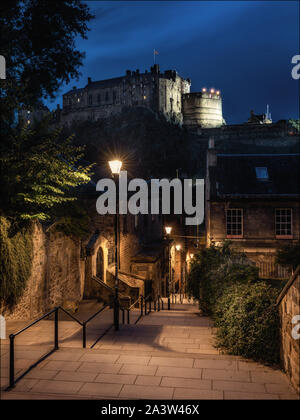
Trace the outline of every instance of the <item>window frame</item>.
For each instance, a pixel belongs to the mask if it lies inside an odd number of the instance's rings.
[[[274,225],[275,223],[275,235],[276,239],[293,239],[293,208],[291,207],[276,207],[275,210]],[[289,210],[290,212],[290,234],[277,234],[277,219],[276,221],[277,215],[277,211],[281,211],[283,210]],[[278,222],[281,223],[285,223],[283,222]]]
[[[225,209],[226,224],[225,229],[226,227],[226,238],[232,239],[237,238],[243,238],[244,234],[244,209],[240,208],[229,208]],[[241,213],[241,234],[228,234],[228,212],[233,210],[235,211],[239,210]]]

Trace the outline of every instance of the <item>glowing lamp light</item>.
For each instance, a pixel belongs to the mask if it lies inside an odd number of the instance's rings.
[[[202,88],[202,92],[206,92],[208,90],[206,88]]]
[[[166,226],[168,227],[165,227],[166,234],[169,235],[171,232],[172,231],[172,227]]]
[[[219,90],[215,93],[218,95],[220,95],[220,91]]]
[[[112,174],[120,174],[120,171],[122,166],[122,162],[118,160],[108,161]]]
[[[180,251],[181,247],[181,246],[182,245],[178,244],[175,246],[177,251]]]
[[[191,260],[192,258],[193,260],[194,254],[191,253],[190,256]]]
[[[215,91],[216,90],[212,89],[211,88],[210,93],[214,93]]]

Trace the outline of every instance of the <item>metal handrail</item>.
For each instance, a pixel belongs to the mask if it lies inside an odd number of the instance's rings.
[[[82,338],[83,348],[86,348],[86,328],[88,323],[93,319],[100,313],[110,305],[110,303],[108,303],[89,318],[85,321],[82,322],[75,317],[67,311],[61,306],[56,307],[47,313],[15,333],[9,334],[10,346],[10,354],[9,377],[9,385],[6,389],[7,391],[15,387],[15,384],[21,379],[35,367],[49,356],[59,349],[58,328],[58,321],[59,323],[58,315],[59,309],[66,314],[75,321],[82,326],[83,330],[82,334]],[[19,377],[15,378],[15,372],[14,343],[14,339],[23,332],[27,330],[34,325],[48,317],[52,315],[54,312],[54,347],[49,352],[42,356],[39,360],[34,363],[22,373]],[[91,348],[108,332],[111,327],[111,325],[97,340],[92,346]]]
[[[127,309],[127,323],[130,324],[130,312],[131,310],[140,299],[141,301],[141,312],[139,316],[135,322],[135,325],[141,319],[143,315],[147,315],[152,312],[151,302],[153,301],[154,305],[153,307],[154,311],[160,311],[160,308],[164,309],[164,304],[162,299],[160,295],[159,295],[154,299],[152,298],[152,294],[150,294],[145,297],[141,294],[137,300]],[[125,323],[125,311],[126,310],[122,309],[123,313],[122,314],[122,321],[124,325]],[[147,302],[149,302],[149,307],[147,312],[147,310]]]

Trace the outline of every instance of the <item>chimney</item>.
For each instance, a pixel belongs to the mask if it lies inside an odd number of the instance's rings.
[[[92,81],[91,77],[88,77],[88,83],[89,85]]]
[[[131,71],[130,70],[126,70],[126,76],[131,76]]]

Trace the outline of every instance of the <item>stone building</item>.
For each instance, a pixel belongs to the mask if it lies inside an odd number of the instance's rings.
[[[183,124],[192,129],[196,126],[209,127],[219,127],[225,123],[222,114],[222,104],[220,92],[213,89],[197,93],[190,93],[191,80],[182,78],[175,70],[167,70],[162,74],[157,64],[143,74],[139,70],[133,71],[127,70],[125,76],[106,80],[93,81],[88,77],[88,84],[82,88],[75,88],[63,95],[63,107],[61,113],[61,124],[70,124],[75,120],[96,120],[120,113],[124,107],[145,107],[155,112],[165,115],[166,119],[177,124]]]
[[[83,88],[75,88],[63,95],[63,107],[61,116],[62,124],[69,124],[74,120],[82,119],[86,120],[88,119],[95,120],[108,117],[121,112],[124,107],[136,107],[140,106],[149,108],[155,112],[160,112],[164,114],[168,120],[180,123],[182,123],[182,95],[190,91],[191,82],[180,77],[176,71],[170,70],[161,73],[158,65],[154,65],[149,72],[142,73],[138,70],[134,71],[127,70],[125,76],[101,81],[93,81],[88,77],[88,84]]]
[[[218,153],[215,148],[208,149],[206,181],[206,242],[208,246],[212,243],[217,244],[229,239],[255,262],[260,271],[260,278],[285,278],[289,277],[289,272],[274,263],[275,253],[281,244],[298,242],[300,238],[299,172],[300,154],[242,154]]]

